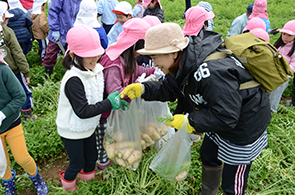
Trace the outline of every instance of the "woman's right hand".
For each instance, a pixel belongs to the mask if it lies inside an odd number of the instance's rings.
[[[121,93],[121,98],[124,98],[125,94],[126,95],[132,100],[138,97],[142,97],[141,96],[144,92],[144,85],[143,85],[139,83],[135,83],[128,85]]]

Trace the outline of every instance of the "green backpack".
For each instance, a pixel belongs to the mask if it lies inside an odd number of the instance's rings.
[[[246,68],[255,79],[262,87],[265,92],[269,92],[273,91],[278,87],[288,80],[287,75],[293,76],[290,66],[288,62],[278,51],[274,46],[267,42],[262,39],[258,38],[250,32],[226,38],[224,42],[225,44],[226,50],[209,55],[205,60],[210,60],[224,57],[233,53]],[[241,84],[240,89],[244,89],[254,87],[258,85],[255,81],[251,81],[243,84]]]

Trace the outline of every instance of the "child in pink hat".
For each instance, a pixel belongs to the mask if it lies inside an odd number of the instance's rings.
[[[257,18],[252,18],[248,21],[246,26],[243,31],[243,33],[248,32],[253,29],[258,28],[260,28],[266,30],[266,25],[264,21],[260,18],[255,17]]]
[[[211,12],[207,12],[203,7],[197,6],[196,6],[189,8],[186,12],[186,17],[185,15],[186,21],[186,22],[183,28],[183,31],[184,35],[192,35],[197,36],[202,28],[206,28],[205,29],[208,27],[208,20],[209,20],[215,17],[214,13],[210,11]]]
[[[110,94],[116,91],[122,92],[127,85],[135,82],[138,77],[144,73],[148,76],[154,73],[154,69],[150,68],[146,68],[137,65],[136,58],[134,55],[134,49],[138,42],[145,39],[145,33],[151,26],[145,21],[138,18],[134,18],[127,21],[123,26],[123,31],[118,37],[117,42],[116,42],[107,48],[106,53],[103,57],[100,62],[104,68],[105,88],[105,94]],[[111,112],[107,112],[102,115],[100,120],[99,131],[103,133],[105,132],[107,119],[110,113]],[[101,166],[103,169],[106,163],[101,163]],[[129,98],[126,100],[130,102]],[[104,140],[102,138],[101,142]]]
[[[268,42],[269,42],[269,38],[270,40],[268,33],[263,29],[259,28],[255,28],[249,31],[249,32],[253,34],[257,37],[263,39]]]
[[[277,41],[273,44],[278,50],[285,58],[289,63],[291,69],[294,74],[295,70],[295,52],[294,54],[295,48],[295,20],[291,20],[284,25],[283,29],[280,30],[281,34]],[[287,81],[280,86],[275,90],[272,92],[270,92],[270,97],[269,95],[270,100],[271,110],[275,112],[276,112],[282,95],[284,91],[287,87],[289,82]],[[293,80],[292,95],[292,105],[295,106],[295,79]]]
[[[91,27],[83,25],[79,25],[70,29],[67,34],[66,38],[68,45],[68,49],[62,62],[63,66],[67,70],[61,82],[59,101],[56,120],[57,130],[63,142],[70,159],[70,164],[66,170],[59,173],[63,187],[67,191],[72,191],[76,190],[76,177],[78,173],[81,180],[88,181],[95,177],[95,168],[97,157],[97,152],[95,132],[102,113],[111,110],[117,110],[128,103],[120,99],[118,91],[115,91],[107,96],[107,99],[103,99],[104,82],[103,67],[98,62],[104,51],[100,43],[100,37],[96,30]]]
[[[144,0],[143,5],[143,6],[147,7],[144,12],[143,14],[143,18],[144,17],[148,15],[152,15],[158,17],[161,22],[164,23],[165,16],[164,15],[164,10],[163,10],[161,5],[160,0]]]
[[[251,15],[250,14],[249,19],[256,18],[256,17],[260,18],[265,22],[266,26],[266,30],[268,33],[270,26],[270,22],[268,17],[268,13],[266,12],[267,8],[267,0],[255,0]]]

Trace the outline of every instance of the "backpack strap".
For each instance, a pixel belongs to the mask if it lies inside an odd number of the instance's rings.
[[[224,58],[232,54],[232,52],[230,50],[226,49],[222,50],[224,49],[218,49],[219,52],[216,52],[211,54],[207,56],[203,62],[206,62],[210,60],[215,60]],[[247,89],[256,87],[260,85],[261,84],[256,81],[256,80],[253,80],[240,84],[240,86],[239,90]]]

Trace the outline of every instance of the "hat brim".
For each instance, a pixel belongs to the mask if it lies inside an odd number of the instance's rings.
[[[293,36],[294,34],[295,36],[295,32],[294,32],[290,30],[284,29],[280,29],[282,30],[278,30],[282,33],[285,33]]]
[[[189,39],[186,37],[185,36],[185,40],[181,42],[176,46],[178,47],[173,46],[163,47],[165,48],[153,49],[146,49],[146,48],[138,50],[137,52],[142,55],[152,55],[167,54],[177,52],[182,50],[186,48],[189,43]]]
[[[146,0],[148,1],[144,0],[145,1],[141,4],[146,7],[147,6],[151,3],[151,0]]]
[[[118,37],[117,40],[117,42],[115,42],[109,46],[106,50],[106,53],[112,61],[118,58],[121,54],[121,53],[136,43],[140,39],[129,36],[123,31]],[[142,38],[143,40],[144,38],[144,34]]]
[[[75,54],[79,56],[84,58],[87,57],[95,57],[103,54],[104,53],[104,49],[101,47],[98,48],[90,51],[84,52],[76,52],[74,51]]]
[[[121,11],[116,10],[112,10],[113,13],[117,15],[129,15],[129,13],[125,13]]]

